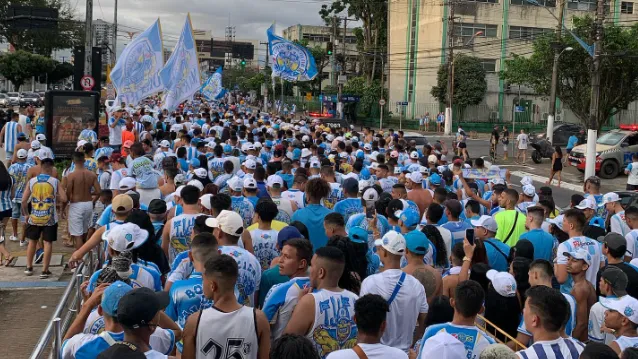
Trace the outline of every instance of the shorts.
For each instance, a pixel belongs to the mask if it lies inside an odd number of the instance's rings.
[[[634,191],[638,190],[638,185],[634,185],[628,184],[626,186],[626,190],[633,191]]]
[[[13,154],[14,152],[5,151],[6,153],[6,160],[11,160],[13,158]]]
[[[12,205],[12,213],[11,218],[14,219],[24,219],[21,212],[21,202],[13,202]]]
[[[25,236],[30,240],[39,240],[42,235],[43,240],[47,242],[53,242],[57,240],[58,222],[53,225],[49,226],[40,226],[28,224],[25,232]]]
[[[467,144],[464,142],[460,142],[458,145],[459,148],[467,148]]]
[[[509,145],[505,144],[503,146],[503,151],[507,152],[508,148],[508,146]]]
[[[93,210],[93,204],[91,200],[86,202],[69,203],[68,224],[69,234],[72,236],[80,236],[86,234],[88,230]]]
[[[11,218],[12,214],[12,209],[7,209],[9,210],[1,211],[0,212],[0,220],[3,220],[7,218]]]
[[[426,122],[426,120],[424,119],[420,119],[419,122],[421,126],[425,124]]]
[[[527,148],[520,148],[519,146],[518,150],[521,151],[527,151]]]

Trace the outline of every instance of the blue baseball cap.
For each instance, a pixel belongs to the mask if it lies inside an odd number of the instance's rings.
[[[285,242],[291,239],[296,238],[304,238],[303,236],[297,228],[293,226],[286,226],[280,231],[279,232],[277,238],[277,244],[280,250],[281,249],[282,249]]]
[[[293,160],[295,160],[300,159],[301,155],[301,149],[297,148],[296,147],[293,151]]]
[[[269,140],[266,140],[265,143],[265,147],[270,148],[273,146],[273,141]]]
[[[440,185],[441,183],[441,177],[439,174],[435,173],[429,176],[429,182],[435,185]]]
[[[415,230],[408,233],[404,235],[406,242],[406,246],[409,251],[418,254],[426,254],[429,246],[427,242],[428,242],[427,236],[423,233],[419,231]]]
[[[25,138],[27,137],[25,133],[23,132],[19,132],[17,135],[18,138],[23,137],[21,138]]]
[[[371,176],[370,170],[367,168],[363,168],[360,173],[360,178],[364,180],[369,180]]]
[[[412,227],[416,226],[420,221],[420,217],[418,212],[411,208],[406,208],[408,209],[405,209],[399,213],[395,214],[397,218],[402,221],[405,226],[409,228]]]
[[[200,163],[199,159],[195,158],[192,158],[190,161],[190,163],[193,167],[198,168],[200,167]]]
[[[349,233],[348,234],[350,239],[353,243],[357,243],[361,244],[363,243],[367,243],[368,239],[368,231],[361,227],[353,227],[349,229]]]
[[[232,152],[232,146],[229,144],[225,144],[223,147],[223,151],[226,153],[228,153]]]
[[[121,298],[126,294],[133,289],[131,286],[121,281],[116,281],[107,287],[104,292],[102,296],[101,306],[104,313],[114,318],[117,314],[118,305]]]

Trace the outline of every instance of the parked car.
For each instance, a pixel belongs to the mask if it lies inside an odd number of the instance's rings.
[[[596,142],[596,158],[595,169],[598,176],[604,179],[609,179],[617,177],[627,165],[632,162],[632,155],[638,153],[638,125],[620,125],[620,129],[616,129],[608,132],[599,137]],[[569,157],[569,163],[581,172],[585,172],[586,154],[586,150],[587,144],[583,144],[573,148]]]
[[[28,107],[29,105],[38,106],[40,105],[40,99],[38,94],[34,93],[26,93],[20,97],[19,103],[20,107]]]
[[[5,108],[10,106],[10,99],[6,94],[0,93],[0,108]]]
[[[10,99],[10,106],[15,106],[19,105],[20,97],[19,93],[15,92],[11,92],[7,93],[7,95]]]

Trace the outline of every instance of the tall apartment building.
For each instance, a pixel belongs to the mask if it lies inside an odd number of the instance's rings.
[[[409,102],[406,113],[410,117],[422,116],[427,111],[432,112],[438,102],[430,93],[432,86],[436,85],[438,67],[447,62],[448,50],[446,35],[448,30],[451,2],[454,7],[454,35],[452,41],[455,54],[466,54],[480,59],[487,74],[488,89],[483,103],[492,109],[479,117],[488,116],[495,120],[508,121],[512,119],[510,110],[519,92],[518,86],[509,85],[498,77],[506,59],[511,58],[513,54],[528,56],[533,52],[532,45],[534,38],[540,34],[554,33],[558,22],[547,10],[557,15],[556,0],[538,0],[541,6],[532,5],[526,0],[389,0],[389,27],[388,34],[389,70],[389,100],[391,105],[401,100]],[[620,24],[638,20],[638,12],[633,1],[610,0],[606,21]],[[566,0],[564,26],[570,29],[573,17],[595,16],[596,0]],[[522,87],[520,96],[532,100],[539,111],[538,118],[548,111],[548,101],[534,94],[532,90]]]
[[[110,64],[113,57],[112,51],[117,51],[113,48],[114,40],[114,28],[113,24],[100,19],[98,19],[93,21],[93,41],[94,45],[103,48],[102,55],[102,63],[104,67],[106,64]]]
[[[297,25],[293,25],[283,30],[283,38],[292,41],[297,41],[308,40],[308,46],[313,47],[318,46],[326,50],[327,44],[331,41],[333,34],[333,28],[329,26]],[[344,70],[346,75],[357,73],[359,70],[359,53],[356,45],[357,41],[352,28],[347,28],[345,40],[345,53],[346,57],[345,62],[346,66]],[[337,39],[337,44],[333,50],[337,55],[343,53],[343,27],[339,27]],[[323,76],[326,80],[322,81],[322,86],[326,86],[330,85],[329,75],[332,69],[329,63],[323,69]],[[318,68],[321,65],[317,64]]]

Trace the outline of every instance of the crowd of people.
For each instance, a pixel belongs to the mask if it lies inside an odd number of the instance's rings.
[[[330,358],[485,358],[557,359],[638,357],[638,207],[623,208],[617,193],[600,194],[600,178],[587,178],[582,195],[572,195],[570,207],[562,212],[555,205],[550,187],[535,188],[531,178],[522,178],[520,191],[513,187],[508,172],[479,158],[471,160],[450,152],[440,141],[420,147],[402,137],[402,132],[330,128],[311,118],[272,115],[255,111],[238,95],[231,101],[194,100],[173,113],[146,107],[117,107],[109,109],[109,137],[99,138],[89,127],[81,134],[70,166],[58,174],[43,135],[28,143],[19,125],[5,125],[0,139],[7,150],[8,168],[0,163],[0,216],[5,227],[12,218],[13,240],[19,240],[18,221],[25,223],[21,235],[28,252],[26,275],[33,275],[33,261],[43,261],[42,278],[47,278],[53,240],[68,229],[70,246],[76,247],[69,262],[72,267],[98,251],[106,263],[82,285],[83,305],[65,335],[61,358]],[[59,218],[67,218],[67,228],[59,232]],[[12,259],[2,243],[1,254]]]

